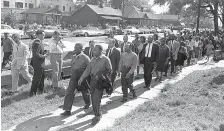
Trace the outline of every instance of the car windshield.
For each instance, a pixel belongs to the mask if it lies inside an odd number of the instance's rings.
[[[96,27],[91,27],[88,29],[93,30],[98,30],[98,28]]]
[[[88,30],[90,28],[87,27],[85,27],[81,29],[85,30]]]
[[[132,27],[127,27],[127,29],[132,29]]]

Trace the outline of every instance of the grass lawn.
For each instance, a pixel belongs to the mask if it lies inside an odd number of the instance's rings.
[[[4,130],[9,129],[9,128],[22,122],[41,115],[47,114],[59,108],[63,103],[65,93],[65,89],[62,87],[66,87],[68,84],[69,79],[65,80],[60,81],[60,84],[59,84],[61,88],[53,89],[50,86],[50,82],[49,80],[45,80],[45,93],[43,94],[32,97],[29,97],[29,94],[30,86],[23,86],[21,92],[12,96],[10,96],[5,92],[7,91],[2,90],[1,107],[1,129]],[[74,103],[75,102],[82,100],[81,94],[79,92],[76,96]]]
[[[213,131],[219,131],[220,125],[224,123],[224,68],[217,68],[209,70],[201,71],[196,71],[192,73],[180,81],[173,85],[167,84],[159,96],[151,101],[145,103],[132,112],[128,115],[124,117],[117,120],[114,126],[109,129],[106,129],[106,131],[164,131],[198,131],[202,130]]]

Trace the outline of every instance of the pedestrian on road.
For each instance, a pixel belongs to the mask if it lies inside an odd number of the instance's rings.
[[[178,53],[180,46],[180,45],[178,41],[176,41],[176,38],[174,34],[172,34],[171,37],[171,39],[168,43],[169,48],[171,53],[170,55],[171,67],[171,77],[173,73],[176,73],[176,63],[175,65],[177,58]]]
[[[94,48],[93,53],[94,57],[92,58],[90,63],[87,67],[83,74],[78,82],[78,83],[80,86],[87,76],[91,75],[90,90],[92,103],[93,111],[95,116],[92,120],[92,125],[93,125],[97,124],[100,120],[102,116],[100,109],[101,100],[103,95],[103,87],[102,89],[99,85],[98,79],[99,81],[99,76],[103,74],[111,74],[112,70],[111,62],[110,62],[109,58],[102,54],[103,49],[101,45],[96,45]]]
[[[157,44],[153,43],[153,40],[151,36],[149,36],[148,39],[148,43],[144,44],[143,48],[140,54],[140,58],[141,60],[139,61],[143,61],[144,65],[144,78],[145,84],[144,88],[146,88],[150,89],[151,87],[152,74],[153,72],[156,68],[158,62],[159,56],[159,46]]]
[[[134,73],[135,70],[137,66],[138,59],[136,53],[132,52],[132,45],[130,44],[126,44],[125,46],[125,50],[126,52],[122,54],[122,56],[119,65],[119,74],[120,72],[122,73],[121,77],[121,81],[123,96],[123,100],[122,98],[121,102],[126,102],[128,99],[128,89],[129,89],[133,96],[133,98],[135,98],[137,97],[134,88],[133,90]]]
[[[58,31],[54,31],[53,36],[53,38],[49,41],[50,51],[50,61],[52,68],[52,85],[51,85],[53,88],[58,87],[58,82],[61,78],[61,75],[63,63],[62,56],[63,52],[63,48],[65,48],[65,47],[61,40],[60,32]]]
[[[10,56],[12,55],[13,47],[13,42],[12,38],[9,37],[9,33],[5,32],[7,33],[4,33],[4,38],[2,40],[3,52],[4,54],[2,64],[2,69],[4,69],[7,64],[10,60]]]
[[[119,63],[121,55],[120,51],[115,47],[115,40],[113,39],[109,39],[109,45],[107,50],[106,51],[106,56],[110,59],[112,66],[112,71],[113,69],[111,76],[112,87],[113,85],[114,87],[114,82],[116,78],[118,71]]]
[[[29,49],[27,45],[22,42],[20,36],[15,34],[14,33],[13,37],[15,44],[13,46],[12,63],[11,71],[12,75],[12,93],[18,92],[17,91],[18,84],[19,78],[19,74],[21,73],[23,77],[28,83],[29,84],[31,83],[32,79],[31,75],[29,73],[28,67],[28,63]]]
[[[124,53],[125,51],[125,45],[128,44],[133,44],[129,42],[128,41],[128,35],[124,35],[123,38],[123,44],[122,42],[120,46],[121,50],[121,53]]]
[[[84,55],[85,53],[88,57],[89,55],[90,60],[93,56],[93,51],[95,44],[95,42],[93,41],[89,41],[89,47],[86,47],[84,50]]]
[[[44,51],[44,47],[43,42],[45,35],[44,31],[42,30],[37,30],[36,33],[36,37],[37,37],[34,41],[32,45],[32,54],[33,54],[31,62],[34,70],[33,81],[32,79],[32,84],[30,92],[30,96],[36,95],[37,91],[40,94],[42,94],[44,90],[44,69],[45,59],[49,54]]]
[[[88,65],[90,61],[89,57],[82,52],[83,48],[83,46],[81,43],[77,43],[75,46],[74,51],[75,55],[72,57],[71,66],[72,71],[71,74],[72,74],[70,79],[68,88],[66,90],[66,95],[64,101],[64,105],[63,109],[66,111],[60,115],[67,116],[71,115],[71,111],[74,99],[74,93],[76,90],[81,91],[83,99],[85,103],[85,107],[84,105],[83,109],[88,109],[90,105],[90,99],[89,84],[86,78],[82,83],[81,85],[78,85],[78,81]]]
[[[133,46],[133,50],[135,54],[136,53],[139,57],[139,49],[138,48],[141,44],[141,39],[140,41],[138,33],[135,34],[135,38],[132,42]],[[138,60],[137,67],[137,72],[136,79],[140,78],[139,77],[139,75],[140,65]]]
[[[165,38],[162,38],[159,43],[160,43],[159,46],[159,57],[157,66],[156,71],[157,76],[155,80],[155,81],[159,80],[161,83],[163,74],[165,68],[168,63],[170,58],[170,54],[169,47],[165,44],[166,42]]]

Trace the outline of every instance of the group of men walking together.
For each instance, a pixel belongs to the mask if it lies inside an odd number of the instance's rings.
[[[166,44],[166,38],[158,39],[157,33],[147,38],[143,36],[139,37],[136,33],[135,38],[132,42],[128,42],[128,37],[126,34],[123,38],[123,42],[117,47],[116,40],[110,37],[108,41],[109,45],[105,55],[103,53],[103,49],[101,45],[95,45],[94,41],[89,41],[89,46],[84,49],[82,43],[76,43],[74,49],[74,54],[71,59],[71,76],[64,100],[64,107],[63,105],[64,112],[60,115],[67,116],[71,115],[71,111],[74,99],[75,90],[81,91],[85,104],[84,109],[88,109],[92,103],[92,106],[95,117],[91,120],[93,125],[97,124],[100,120],[102,115],[100,108],[101,101],[104,91],[111,95],[117,77],[121,77],[121,81],[123,96],[121,102],[126,102],[128,99],[128,88],[133,98],[137,97],[136,93],[133,86],[134,78],[139,78],[140,67],[143,65],[145,85],[144,88],[150,89],[151,87],[152,76],[153,72],[156,72],[157,76],[156,80],[162,81],[162,75],[167,76],[169,62],[171,62],[171,76],[175,71],[175,63],[177,59],[180,46],[179,42],[175,41],[175,36],[171,37],[170,41]],[[47,51],[44,47],[43,42],[45,36],[44,31],[39,30],[35,33],[37,38],[31,43],[30,49],[32,53],[29,58],[29,47],[23,43],[18,35],[13,36],[13,51],[12,74],[12,92],[17,92],[19,73],[19,71],[30,84],[32,81],[30,96],[36,95],[38,93],[43,93],[44,89],[44,76],[45,58],[49,56],[52,67],[52,87],[58,87],[58,82],[61,78],[62,61],[62,54],[65,47],[61,41],[60,33],[55,30],[53,37],[49,42],[49,48]],[[28,61],[30,58],[30,62],[34,70],[33,78],[29,75],[28,66]],[[137,77],[134,76],[136,68],[137,70]]]

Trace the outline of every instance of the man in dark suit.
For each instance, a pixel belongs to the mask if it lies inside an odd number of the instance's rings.
[[[142,51],[140,53],[140,62],[144,64],[144,73],[145,87],[143,88],[147,88],[150,89],[151,87],[151,83],[153,70],[154,70],[158,62],[159,54],[159,46],[153,42],[153,38],[149,36],[148,39],[148,43],[144,45]]]
[[[125,45],[127,44],[132,45],[132,43],[128,42],[128,35],[124,35],[123,37],[123,41],[125,42],[121,43],[120,47],[121,49],[121,53],[124,53],[125,51]]]
[[[89,41],[89,47],[86,47],[84,50],[84,55],[85,53],[88,57],[89,55],[90,60],[93,56],[93,51],[95,43],[94,41]]]
[[[119,50],[115,47],[115,42],[117,42],[113,39],[109,39],[109,45],[107,50],[106,51],[106,56],[109,57],[110,60],[112,65],[112,71],[113,69],[111,76],[111,80],[113,86],[114,84],[114,82],[116,78],[119,64],[120,58],[120,54],[121,54]]]
[[[37,91],[39,92],[37,93],[43,93],[44,85],[44,65],[45,59],[48,55],[48,53],[45,53],[44,48],[42,41],[44,40],[45,34],[43,30],[37,30],[36,33],[36,37],[37,37],[34,41],[32,47],[32,52],[33,56],[31,61],[34,71],[34,73],[31,88],[30,92],[30,96],[36,95]]]

